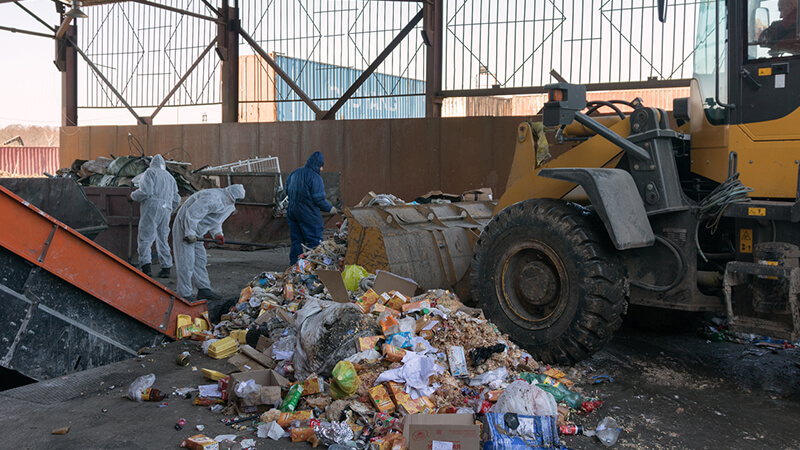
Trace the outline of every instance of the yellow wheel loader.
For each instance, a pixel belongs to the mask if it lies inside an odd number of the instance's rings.
[[[556,130],[556,140],[578,144],[550,159],[537,158],[536,141],[541,137],[528,122],[519,125],[516,152],[506,191],[496,205],[480,203],[352,209],[348,212],[349,238],[347,261],[411,276],[426,288],[449,287],[461,294],[468,290],[490,320],[539,360],[574,364],[599,350],[619,328],[628,304],[682,311],[726,311],[731,328],[792,340],[800,338],[800,176],[800,43],[798,17],[784,5],[797,0],[709,0],[700,2],[691,97],[674,101],[674,127],[667,112],[635,102],[586,102],[584,86],[561,83],[547,86],[550,95],[543,112],[543,125]],[[611,108],[616,116],[596,117],[600,107]]]

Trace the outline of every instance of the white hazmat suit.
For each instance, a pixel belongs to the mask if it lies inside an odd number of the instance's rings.
[[[207,298],[207,294],[213,295],[210,290],[210,283],[206,267],[207,261],[206,251],[203,243],[196,241],[209,232],[219,241],[224,242],[222,231],[222,224],[235,210],[235,201],[244,198],[245,192],[244,187],[238,183],[222,189],[218,188],[206,189],[193,194],[180,208],[173,224],[173,248],[175,253],[177,276],[177,293],[184,298],[189,298],[192,293],[192,279],[198,290],[198,299]]]
[[[142,203],[138,228],[138,254],[140,266],[150,265],[151,261],[151,248],[155,241],[162,271],[171,267],[173,263],[168,242],[170,215],[179,207],[181,199],[178,193],[176,181],[166,169],[165,161],[161,155],[155,155],[152,159],[149,168],[143,173],[139,183],[139,189],[131,193],[131,199]]]

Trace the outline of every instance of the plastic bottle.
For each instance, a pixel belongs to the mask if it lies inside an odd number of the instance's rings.
[[[539,382],[540,386],[543,385],[555,388],[562,393],[561,398],[555,394],[553,389],[549,389],[545,386],[544,389],[553,394],[557,402],[562,400],[569,406],[574,409],[579,409],[583,401],[583,399],[580,394],[569,390],[564,384],[549,376],[542,374],[534,374],[533,378]]]
[[[142,401],[160,401],[166,398],[166,394],[159,390],[154,388],[146,388],[142,393]]]
[[[606,416],[598,425],[596,429],[596,435],[601,442],[606,446],[612,446],[617,440],[621,430],[615,419]]]

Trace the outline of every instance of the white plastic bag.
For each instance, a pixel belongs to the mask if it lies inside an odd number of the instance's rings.
[[[557,406],[554,397],[549,393],[523,380],[516,380],[508,386],[500,396],[497,402],[493,405],[489,411],[495,413],[513,413],[521,415],[538,416],[548,416],[557,417],[558,413]]]
[[[130,399],[138,402],[142,402],[142,394],[145,389],[150,388],[154,384],[156,377],[153,373],[146,375],[142,376],[133,381],[127,391],[126,396]]]
[[[493,389],[496,389],[500,388],[505,379],[508,377],[508,371],[504,366],[498,369],[486,372],[471,379],[468,386],[480,386],[486,384]]]
[[[239,383],[235,386],[235,391],[236,395],[240,398],[245,398],[251,395],[256,395],[260,393],[261,386],[253,380],[246,380],[246,381]]]
[[[355,354],[345,359],[355,364],[356,364],[364,360],[370,361],[377,360],[381,359],[381,354],[377,352],[374,348],[371,348]]]

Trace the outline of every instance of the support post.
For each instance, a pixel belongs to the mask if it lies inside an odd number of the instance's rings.
[[[441,117],[442,103],[443,99],[439,95],[442,89],[442,64],[443,18],[443,0],[435,0],[423,3],[424,22],[423,29],[423,39],[426,45],[426,117]]]
[[[224,0],[221,12],[227,23],[218,27],[218,41],[217,52],[222,60],[221,76],[222,118],[222,123],[238,123],[239,107],[239,48],[238,44],[239,16],[238,8],[229,6],[228,2]]]
[[[76,47],[71,43],[77,41],[77,30],[76,25],[69,25],[65,33],[67,38],[56,40],[57,60],[57,67],[59,61],[63,63],[63,69],[61,72],[62,112],[61,110],[62,122],[62,127],[73,126],[78,126],[77,85],[77,69],[78,63]]]

